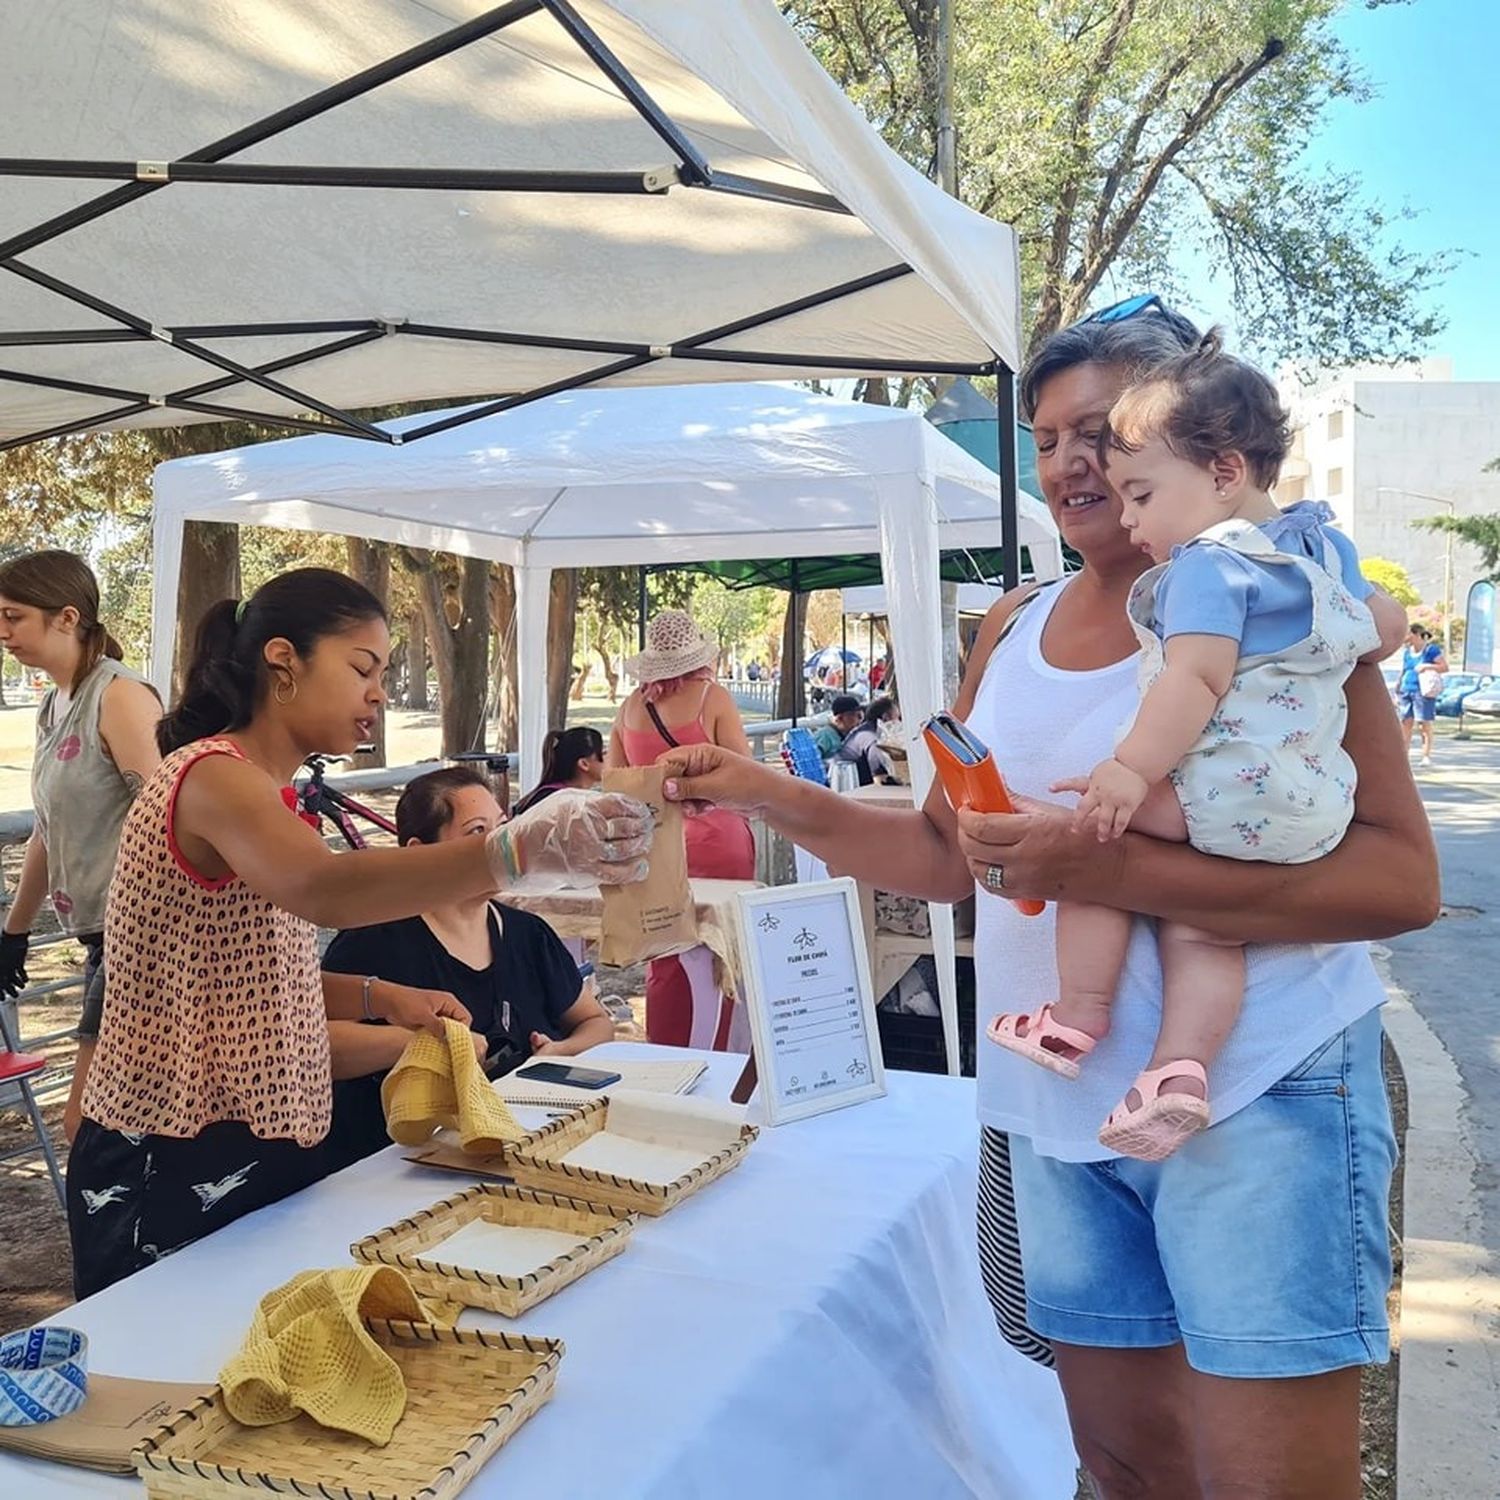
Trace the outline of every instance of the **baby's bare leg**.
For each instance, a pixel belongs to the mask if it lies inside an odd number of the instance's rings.
[[[1101,905],[1061,903],[1057,915],[1057,956],[1061,997],[1052,1009],[1055,1019],[1099,1039],[1108,1034],[1112,1006],[1129,942],[1131,914]],[[1168,781],[1156,784],[1132,819],[1131,829],[1162,840],[1182,842],[1186,840],[1186,824],[1175,792]]]
[[[1163,1001],[1161,1026],[1148,1069],[1154,1069],[1175,1060],[1190,1059],[1208,1068],[1218,1055],[1238,1019],[1245,990],[1245,953],[1242,945],[1179,923],[1161,922],[1158,931],[1158,947],[1163,973]],[[1161,1092],[1182,1092],[1205,1098],[1203,1086],[1192,1078],[1166,1078]]]
[[[1056,942],[1060,995],[1051,1012],[1058,1021],[1100,1039],[1110,1031],[1110,1013],[1129,941],[1131,914],[1098,904],[1060,903],[1056,920]]]

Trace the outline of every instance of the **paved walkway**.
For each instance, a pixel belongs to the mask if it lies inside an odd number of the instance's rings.
[[[1400,937],[1383,950],[1386,970],[1397,987],[1384,1019],[1402,1062],[1409,1093],[1410,1121],[1406,1145],[1404,1249],[1398,1432],[1398,1492],[1402,1500],[1447,1500],[1500,1494],[1500,1226],[1500,912],[1500,727],[1482,729],[1468,742],[1440,739],[1434,766],[1417,774],[1438,843],[1443,875],[1444,915],[1429,930]]]
[[[1439,741],[1434,765],[1417,776],[1440,848],[1445,915],[1428,930],[1399,937],[1390,944],[1390,971],[1455,1061],[1464,1091],[1463,1113],[1482,1164],[1476,1181],[1483,1245],[1500,1257],[1500,727],[1499,723],[1464,743],[1447,736]]]

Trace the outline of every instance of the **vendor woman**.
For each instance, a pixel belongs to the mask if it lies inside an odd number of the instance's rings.
[[[476,1050],[492,1074],[506,1072],[534,1056],[570,1056],[613,1039],[613,1024],[570,954],[545,921],[526,912],[500,906],[483,894],[424,910],[420,915],[340,932],[322,960],[325,973],[369,979],[373,994],[383,997],[399,989],[457,1000],[468,1012]],[[326,1146],[327,1171],[337,1170],[389,1144],[380,1101],[380,1084],[413,1035],[405,1026],[330,1020],[334,1088],[333,1122]],[[427,773],[408,784],[395,809],[398,838],[403,847],[488,839],[504,818],[482,775],[468,767],[453,767]]]
[[[468,1024],[469,1011],[449,994],[362,985],[357,976],[319,975],[314,929],[385,922],[522,884],[543,890],[580,876],[615,883],[641,878],[649,836],[649,811],[628,797],[558,793],[525,819],[479,838],[337,856],[283,801],[283,788],[312,751],[348,754],[367,737],[380,710],[390,645],[383,607],[367,589],[334,571],[306,568],[274,578],[246,601],[221,600],[204,615],[182,698],[158,727],[163,760],[126,814],[106,915],[106,988],[103,1022],[69,1165],[67,1195],[76,1293],[84,1297],[319,1176],[332,1111],[328,1019],[371,1016],[440,1033],[449,1018]]]

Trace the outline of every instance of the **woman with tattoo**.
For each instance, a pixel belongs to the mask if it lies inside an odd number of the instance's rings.
[[[0,645],[30,670],[42,672],[54,683],[38,707],[31,787],[36,823],[25,853],[20,881],[0,935],[0,993],[12,998],[28,983],[25,967],[31,926],[44,898],[50,898],[60,927],[85,950],[85,996],[78,1029],[79,1046],[63,1130],[71,1143],[80,1120],[79,1105],[98,1033],[104,993],[103,934],[106,897],[125,813],[137,792],[161,761],[154,734],[163,709],[152,687],[122,662],[122,649],[99,620],[99,584],[86,562],[68,551],[45,550],[18,557],[0,566]]]

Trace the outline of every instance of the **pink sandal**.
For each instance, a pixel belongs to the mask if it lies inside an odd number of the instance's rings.
[[[1079,1059],[1070,1058],[1043,1045],[1047,1041],[1059,1042],[1085,1056],[1096,1047],[1096,1039],[1084,1032],[1054,1021],[1051,1003],[1041,1007],[1034,1017],[1026,1014],[1001,1014],[989,1023],[987,1034],[992,1041],[1067,1079],[1076,1079],[1079,1075]],[[1021,1035],[1018,1029],[1023,1024],[1027,1026],[1026,1035]]]
[[[1208,1093],[1205,1069],[1196,1061],[1181,1059],[1142,1072],[1132,1086],[1142,1101],[1135,1109],[1128,1106],[1128,1096],[1114,1109],[1097,1136],[1101,1144],[1126,1156],[1150,1162],[1163,1160],[1195,1134],[1207,1127],[1211,1118],[1207,1099],[1180,1092],[1160,1093],[1163,1082],[1170,1078],[1195,1078]]]

